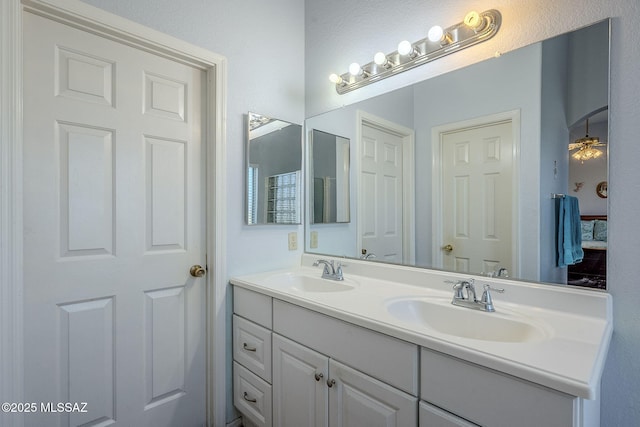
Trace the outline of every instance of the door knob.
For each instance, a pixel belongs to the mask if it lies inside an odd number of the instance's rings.
[[[447,252],[449,252],[453,251],[454,248],[453,247],[451,244],[448,244],[444,246],[443,245],[442,250],[443,250]]]
[[[202,266],[198,265],[194,265],[190,268],[190,272],[191,276],[199,278],[199,277],[203,277],[206,273],[206,271]]]

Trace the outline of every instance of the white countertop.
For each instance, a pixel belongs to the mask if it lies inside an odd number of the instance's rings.
[[[596,396],[612,332],[612,297],[607,293],[564,286],[556,286],[497,279],[353,260],[348,260],[344,270],[345,283],[353,285],[353,289],[345,292],[307,292],[274,284],[273,278],[291,273],[320,278],[322,268],[309,266],[318,256],[303,255],[301,267],[232,278],[233,285],[248,289],[322,313],[505,373],[575,396],[593,400]],[[394,300],[415,297],[442,302],[451,299],[453,295],[450,284],[445,284],[443,280],[456,280],[475,277],[478,297],[482,291],[482,283],[489,283],[506,290],[504,294],[493,293],[496,313],[480,313],[481,315],[520,320],[535,326],[544,334],[544,338],[528,342],[503,342],[464,338],[439,332],[427,326],[400,320],[389,313],[386,306]],[[471,310],[467,308],[451,306],[456,310]]]

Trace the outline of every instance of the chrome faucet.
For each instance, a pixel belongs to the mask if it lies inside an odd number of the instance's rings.
[[[492,297],[490,291],[493,290],[500,293],[504,293],[504,289],[492,288],[488,283],[483,286],[484,291],[479,301],[477,298],[473,278],[467,280],[463,280],[452,282],[447,280],[447,283],[453,283],[454,297],[453,295],[452,304],[455,305],[488,312],[494,312],[495,308],[493,304]]]
[[[313,266],[318,266],[322,263],[324,266],[322,276],[322,278],[332,280],[340,281],[344,280],[342,268],[341,262],[340,264],[339,260],[335,266],[333,260],[329,261],[324,260],[320,259],[313,263]]]
[[[375,254],[370,252],[368,254],[367,249],[362,249],[360,258],[363,259],[369,259],[376,258],[376,256]]]
[[[510,277],[507,269],[503,267],[498,267],[493,271],[485,274],[490,277],[506,278]]]

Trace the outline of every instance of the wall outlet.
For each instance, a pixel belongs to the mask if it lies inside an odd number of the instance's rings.
[[[310,247],[311,249],[315,249],[318,248],[318,231],[311,231],[310,236]]]
[[[297,250],[298,246],[298,243],[297,232],[290,232],[288,235],[288,248],[290,251]]]

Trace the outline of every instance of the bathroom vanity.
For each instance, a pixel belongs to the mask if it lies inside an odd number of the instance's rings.
[[[304,254],[300,268],[233,278],[234,292],[233,336],[234,404],[243,415],[246,424],[261,426],[350,426],[379,425],[405,427],[458,426],[599,426],[599,383],[612,331],[610,294],[564,287],[476,277],[476,285],[488,284],[505,291],[492,297],[496,312],[490,313],[452,305],[453,287],[444,281],[468,280],[470,276],[398,266],[348,260],[342,281],[321,279],[322,268],[311,266],[318,257]]]

